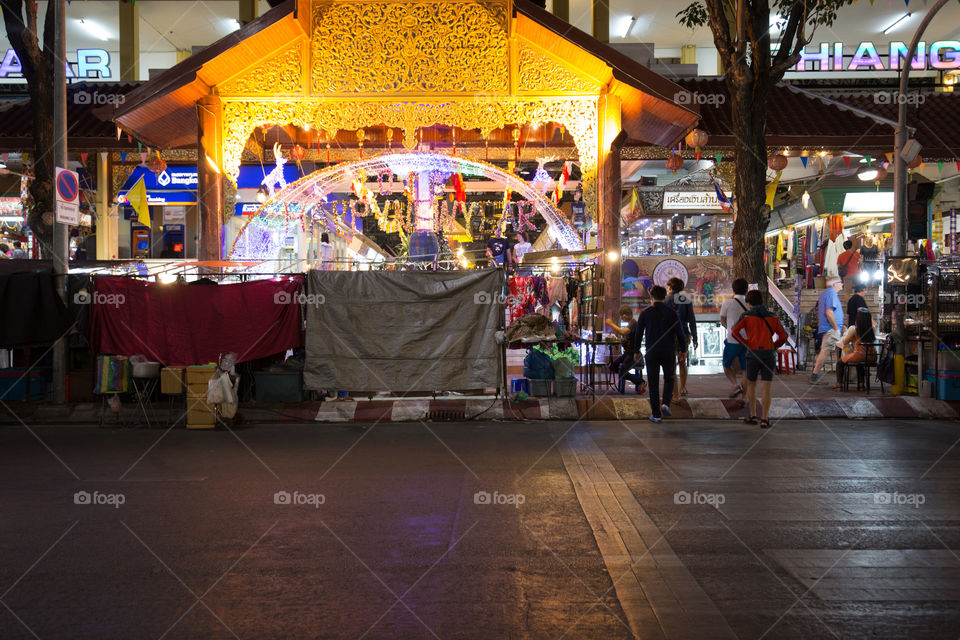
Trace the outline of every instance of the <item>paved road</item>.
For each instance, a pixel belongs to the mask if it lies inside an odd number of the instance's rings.
[[[0,428],[0,638],[60,638],[442,638],[957,638],[960,602],[960,424],[890,421],[784,421],[768,432],[727,422],[504,423],[256,426],[231,433],[50,427]]]

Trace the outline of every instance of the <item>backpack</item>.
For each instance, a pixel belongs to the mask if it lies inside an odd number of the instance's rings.
[[[893,385],[895,379],[894,368],[893,337],[888,335],[885,341],[883,349],[883,357],[877,362],[877,380],[884,383]]]
[[[523,367],[523,376],[529,379],[554,379],[554,369],[550,357],[542,351],[536,349],[530,348],[524,360]]]
[[[840,265],[838,261],[838,269],[837,267],[838,274],[841,278],[846,277],[848,270],[848,266],[850,261],[855,255],[852,251],[848,256],[848,257],[845,263],[841,264]]]

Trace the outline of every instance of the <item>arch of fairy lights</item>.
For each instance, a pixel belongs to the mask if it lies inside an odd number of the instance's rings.
[[[580,250],[584,247],[578,234],[561,211],[545,195],[517,176],[486,162],[436,153],[405,152],[382,155],[371,159],[342,163],[314,172],[288,185],[263,204],[241,229],[230,253],[230,259],[264,258],[263,252],[250,249],[257,243],[253,235],[265,237],[269,229],[287,229],[308,217],[331,221],[323,206],[330,207],[326,197],[338,186],[348,185],[362,174],[369,176],[390,172],[399,177],[412,173],[438,172],[446,178],[458,173],[464,176],[482,177],[499,183],[529,200],[551,228],[561,247],[567,250]]]

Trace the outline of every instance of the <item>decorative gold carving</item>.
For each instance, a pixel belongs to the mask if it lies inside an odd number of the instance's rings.
[[[463,1],[454,2],[431,0],[376,0],[361,2],[314,0],[312,16],[311,61],[312,90],[319,94],[475,92],[506,92],[509,86],[507,24],[507,0]]]
[[[598,155],[598,113],[596,99],[579,99],[545,98],[533,100],[518,98],[505,98],[497,102],[462,101],[428,102],[365,102],[343,101],[268,103],[249,101],[223,100],[223,165],[225,173],[235,178],[238,174],[241,156],[250,134],[256,127],[268,124],[292,124],[299,127],[307,125],[333,133],[339,130],[352,130],[379,125],[404,129],[404,145],[409,148],[416,146],[416,130],[438,124],[466,129],[479,129],[484,136],[509,124],[539,124],[554,122],[565,126],[573,138],[580,158],[585,202],[592,213],[598,213],[596,187]]]
[[[256,67],[220,86],[219,91],[221,95],[242,94],[267,95],[274,94],[296,94],[301,92],[302,60],[301,44],[298,44],[265,61]]]
[[[598,93],[599,89],[597,85],[586,80],[531,45],[521,44],[519,50],[519,75],[518,90],[523,91],[552,92],[563,91],[582,93]]]

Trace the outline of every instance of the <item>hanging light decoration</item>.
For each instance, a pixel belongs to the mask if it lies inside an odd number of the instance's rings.
[[[290,157],[297,162],[301,162],[306,156],[306,149],[297,143],[290,151]]]
[[[781,154],[777,154],[770,157],[768,161],[768,165],[770,169],[776,172],[781,171],[787,167],[788,161],[787,157]]]
[[[919,167],[923,162],[922,157],[918,154],[907,166],[909,170],[913,170]]]
[[[160,156],[159,151],[155,151],[155,155],[148,160],[147,165],[149,170],[156,174],[162,173],[167,167],[166,161]]]
[[[709,137],[707,133],[700,129],[695,129],[688,133],[685,139],[687,145],[694,148],[695,152],[695,159],[699,162],[701,158],[702,147],[706,146]]]
[[[675,175],[679,169],[683,167],[683,161],[682,157],[678,154],[674,152],[669,157],[666,162],[666,168],[672,170]]]

